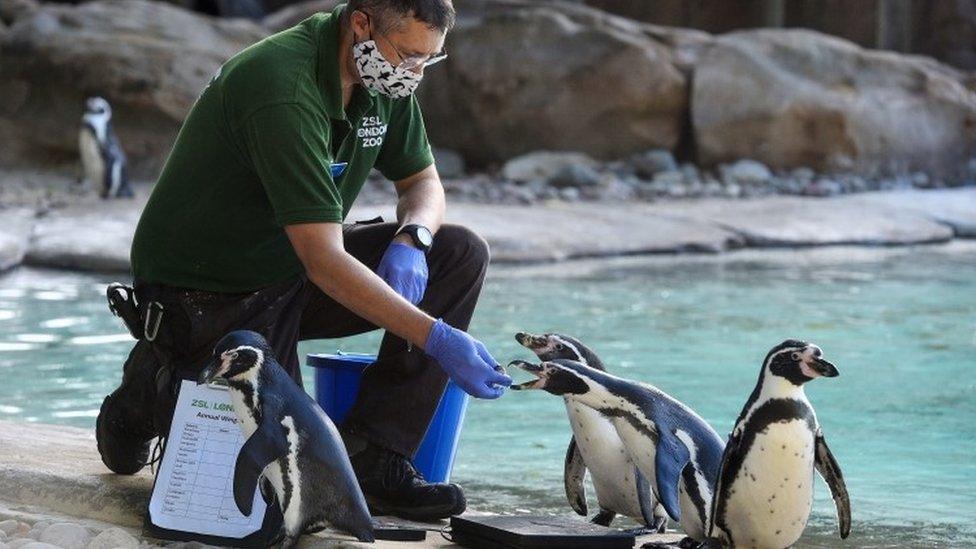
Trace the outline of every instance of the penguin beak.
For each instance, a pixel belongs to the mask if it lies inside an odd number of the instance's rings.
[[[513,384],[510,388],[512,390],[522,390],[543,389],[544,381],[541,376],[543,369],[541,365],[521,360],[515,360],[509,363],[509,367],[514,367],[530,373],[538,378],[518,385]]]
[[[810,368],[822,376],[827,377],[836,377],[840,374],[835,366],[830,362],[819,357],[812,357],[810,364]]]
[[[218,376],[222,369],[223,363],[222,357],[218,356],[212,359],[200,373],[197,379],[197,384],[199,385],[209,383],[213,381]]]
[[[520,332],[515,335],[516,341],[521,345],[531,350],[535,351],[546,347],[547,343],[546,338],[525,332]]]

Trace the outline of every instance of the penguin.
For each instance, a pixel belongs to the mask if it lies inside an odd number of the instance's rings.
[[[538,379],[510,387],[515,390],[540,389],[595,409],[611,420],[631,459],[649,481],[656,497],[671,518],[679,523],[689,539],[681,540],[682,547],[705,540],[708,512],[711,506],[713,489],[719,472],[724,443],[712,427],[688,407],[651,385],[623,379],[575,361],[560,359],[534,364],[519,359],[509,364],[535,375]]]
[[[79,134],[79,151],[86,179],[92,184],[100,186],[100,196],[107,199],[121,197],[130,198],[135,196],[127,178],[126,158],[111,122],[112,112],[109,103],[101,97],[92,97],[87,100]]]
[[[813,470],[817,470],[827,483],[834,500],[839,520],[841,538],[847,538],[851,529],[851,513],[849,497],[840,468],[827,445],[813,408],[804,393],[804,384],[818,377],[837,377],[839,373],[835,366],[823,358],[820,347],[803,341],[787,340],[770,350],[763,363],[757,384],[744,406],[735,424],[724,453],[711,513],[708,547],[765,548],[783,548],[793,545],[804,531],[813,502]]]
[[[590,473],[600,509],[591,521],[596,524],[608,527],[618,513],[643,523],[650,530],[663,534],[667,523],[666,511],[655,498],[647,480],[631,459],[611,421],[595,410],[564,396],[566,407],[573,433],[568,446],[564,466],[564,484],[567,498],[572,508],[580,515],[587,516],[587,506],[583,480],[588,469]],[[561,359],[573,360],[605,372],[604,364],[597,355],[580,341],[570,336],[552,333],[540,336],[521,332],[515,335],[517,342],[532,351],[543,361]]]
[[[371,517],[342,440],[333,422],[302,388],[298,386],[279,364],[266,340],[258,333],[242,330],[228,333],[215,346],[213,359],[200,373],[197,381],[200,385],[221,377],[227,382],[235,412],[247,438],[236,460],[233,482],[235,502],[244,516],[250,516],[255,491],[260,480],[262,494],[266,500],[277,499],[283,516],[285,534],[281,548],[293,547],[303,533],[321,530],[328,524],[351,534],[361,541],[374,542],[374,531]]]

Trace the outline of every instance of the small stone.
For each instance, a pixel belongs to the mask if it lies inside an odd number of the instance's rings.
[[[124,530],[120,528],[110,528],[95,536],[88,544],[86,549],[113,549],[117,548],[126,549],[137,549],[139,546],[139,541],[134,537]]]
[[[735,183],[729,183],[725,185],[724,191],[726,196],[732,198],[737,198],[742,196],[742,190],[741,186]]]
[[[465,162],[463,157],[457,152],[451,149],[445,149],[434,147],[432,152],[435,159],[436,167],[439,175],[444,178],[455,178],[463,176],[465,172]]]
[[[8,534],[4,531],[0,529],[0,543],[2,543],[6,542],[8,538]]]
[[[817,176],[814,170],[808,167],[800,167],[794,169],[790,172],[790,176],[795,179],[806,181],[812,180]]]
[[[63,522],[52,524],[45,528],[38,539],[40,542],[47,543],[58,546],[64,549],[84,549],[91,540],[91,536],[85,528],[75,523]]]
[[[597,186],[601,183],[601,176],[596,170],[589,166],[577,164],[571,164],[562,167],[551,177],[548,179],[548,183],[553,186],[561,189],[569,187],[576,187],[581,188]]]
[[[917,172],[911,175],[912,185],[917,188],[930,188],[930,179],[927,173],[921,172]]]
[[[18,546],[22,549],[64,549],[57,545],[53,545],[48,543],[30,540],[28,543]]]
[[[698,169],[695,165],[688,163],[681,165],[680,170],[683,175],[685,182],[691,185],[702,182],[700,173]]]
[[[567,201],[572,202],[578,201],[580,197],[580,190],[575,187],[567,187],[559,189],[559,197],[563,200]]]
[[[669,170],[667,171],[663,171],[656,174],[653,179],[654,183],[662,184],[666,187],[669,187],[673,185],[683,185],[685,182],[685,177],[681,170]]]
[[[841,194],[843,189],[840,183],[834,180],[826,178],[819,178],[805,188],[803,194],[810,196],[817,196],[821,197],[834,196]]]
[[[771,179],[773,175],[767,166],[757,161],[746,159],[742,159],[730,165],[719,166],[723,179],[729,182],[734,182],[740,185],[762,185],[766,183]]]
[[[0,531],[7,535],[12,536],[18,529],[18,521],[11,519],[9,520],[0,521]]]
[[[651,179],[659,172],[677,170],[678,165],[670,151],[662,149],[654,149],[635,155],[630,158],[630,164],[633,166],[635,174],[642,178]]]
[[[514,158],[506,162],[502,168],[501,175],[506,179],[519,182],[530,181],[534,179],[549,180],[566,166],[579,165],[594,167],[596,163],[593,159],[583,153],[566,152],[538,151]]]

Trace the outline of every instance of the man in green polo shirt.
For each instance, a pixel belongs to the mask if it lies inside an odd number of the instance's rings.
[[[198,98],[182,128],[139,222],[131,253],[136,295],[146,333],[125,362],[122,385],[104,400],[97,423],[98,448],[106,465],[116,473],[131,474],[145,466],[151,438],[168,432],[179,379],[193,379],[207,361],[217,340],[229,331],[246,328],[263,334],[290,375],[301,384],[296,344],[299,340],[341,337],[381,328],[387,330],[375,364],[367,368],[357,400],[342,429],[359,482],[373,510],[422,520],[462,513],[466,499],[457,485],[427,483],[410,464],[449,378],[474,397],[497,398],[511,382],[481,343],[466,333],[489,262],[486,242],[461,226],[443,224],[444,194],[430,150],[419,105],[412,94],[427,67],[446,57],[440,50],[455,15],[450,0],[352,0],[245,49],[224,64]],[[374,167],[394,182],[399,197],[396,223],[343,223],[368,174]]]

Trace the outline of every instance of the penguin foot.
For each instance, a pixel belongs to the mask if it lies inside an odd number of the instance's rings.
[[[701,549],[707,547],[706,545],[690,537],[686,537],[675,543],[649,542],[642,545],[642,549]]]
[[[299,536],[286,535],[281,542],[280,549],[290,549],[296,546],[299,540]]]
[[[655,517],[653,528],[655,532],[661,534],[665,533],[668,521],[668,517],[659,516],[661,517]]]

